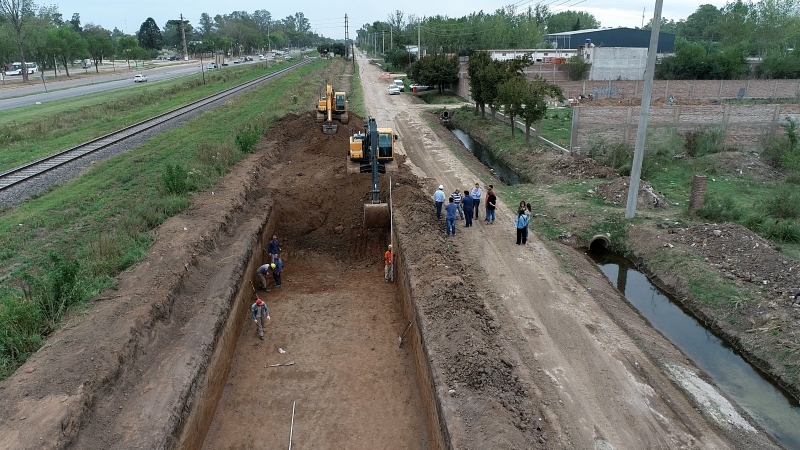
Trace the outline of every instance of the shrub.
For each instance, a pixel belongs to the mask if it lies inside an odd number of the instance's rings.
[[[188,176],[187,170],[179,165],[172,165],[168,164],[162,178],[162,185],[167,193],[175,195],[181,195],[187,193],[189,189],[187,180]]]
[[[235,141],[238,148],[244,153],[252,153],[261,135],[260,131],[254,125],[248,125],[236,135]]]
[[[800,227],[795,220],[787,219],[781,220],[768,220],[762,230],[764,236],[772,240],[784,243],[796,243],[800,242]]]
[[[782,219],[790,219],[800,217],[800,195],[796,192],[792,192],[792,189],[787,186],[777,186],[772,196],[764,200],[763,204],[767,215],[771,217]]]
[[[735,203],[732,197],[728,196],[708,195],[705,200],[703,208],[698,211],[698,215],[704,219],[713,222],[736,222],[742,217],[742,213]]]
[[[724,142],[724,131],[719,128],[704,129],[706,130],[691,131],[686,133],[684,146],[688,154],[693,157],[700,157],[709,154],[717,153],[725,151]]]
[[[629,176],[631,171],[633,156],[633,150],[628,144],[622,143],[607,143],[603,141],[597,141],[592,143],[589,152],[589,157],[608,167],[612,168],[614,171],[623,176]]]

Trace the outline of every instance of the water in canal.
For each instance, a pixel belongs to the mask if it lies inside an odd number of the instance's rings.
[[[774,385],[720,339],[708,330],[692,316],[686,313],[650,282],[646,276],[637,270],[629,260],[610,254],[592,254],[593,258],[605,275],[640,313],[657,329],[675,344],[714,380],[715,384],[759,422],[762,427],[775,437],[781,445],[791,449],[800,449],[800,406],[794,399]]]
[[[466,148],[484,164],[492,169],[495,175],[506,184],[511,185],[519,184],[521,182],[517,173],[497,159],[484,147],[479,143],[473,140],[468,134],[457,128],[449,128],[452,133],[457,137]]]

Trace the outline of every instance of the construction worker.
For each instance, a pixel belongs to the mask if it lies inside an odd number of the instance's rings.
[[[269,289],[267,289],[267,282],[266,277],[269,273],[269,269],[273,269],[277,266],[273,263],[267,263],[257,268],[257,274],[259,278],[260,282],[260,290],[267,292],[269,292]]]
[[[433,195],[433,199],[435,203],[435,209],[437,220],[441,220],[441,216],[442,206],[445,200],[445,194],[443,190],[444,189],[443,185],[439,185],[437,190]]]
[[[275,260],[271,265],[272,270],[273,278],[275,282],[275,288],[281,287],[282,283],[281,276],[283,265],[282,260],[278,254]]]
[[[271,240],[268,245],[268,253],[270,257],[270,262],[275,263],[277,257],[280,252],[280,247],[277,236],[273,235]]]
[[[257,326],[257,332],[261,340],[265,339],[264,338],[264,318],[271,321],[267,307],[265,303],[261,298],[257,298],[251,307],[252,316]]]
[[[385,280],[387,283],[393,280],[393,265],[394,253],[392,249],[392,244],[388,245],[388,249],[385,253],[384,258],[385,256]]]

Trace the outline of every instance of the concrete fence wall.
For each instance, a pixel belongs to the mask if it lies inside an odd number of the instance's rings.
[[[726,103],[713,105],[695,105],[651,106],[648,121],[648,130],[656,135],[672,128],[680,134],[710,128],[721,127],[725,133],[725,144],[747,150],[760,150],[760,141],[764,135],[780,130],[780,124],[784,123],[790,118],[800,122],[800,104],[731,105]],[[594,141],[619,142],[634,145],[639,114],[639,106],[585,106],[573,108],[571,150],[576,153],[585,153]]]
[[[776,99],[800,97],[800,80],[793,79],[789,80],[655,80],[653,86],[652,100],[664,99],[673,96],[678,103],[683,99],[696,99],[705,100],[738,98],[741,91],[744,99]],[[613,98],[622,100],[641,97],[644,82],[639,80],[605,81],[565,81],[562,73],[552,67],[546,67],[542,65],[535,65],[526,69],[526,76],[530,79],[540,76],[561,87],[566,97],[575,99],[580,95],[587,96],[592,93],[597,99]],[[470,101],[469,80],[466,63],[462,63],[458,83],[452,88],[456,93]]]

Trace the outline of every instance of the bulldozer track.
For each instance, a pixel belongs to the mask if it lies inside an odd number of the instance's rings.
[[[201,108],[231,97],[271,79],[277,78],[297,68],[309,63],[312,59],[305,59],[293,65],[272,73],[262,76],[164,113],[78,145],[15,168],[9,170],[0,174],[0,192],[34,179],[45,175],[53,170],[114,145],[122,143],[166,123],[183,117]]]

